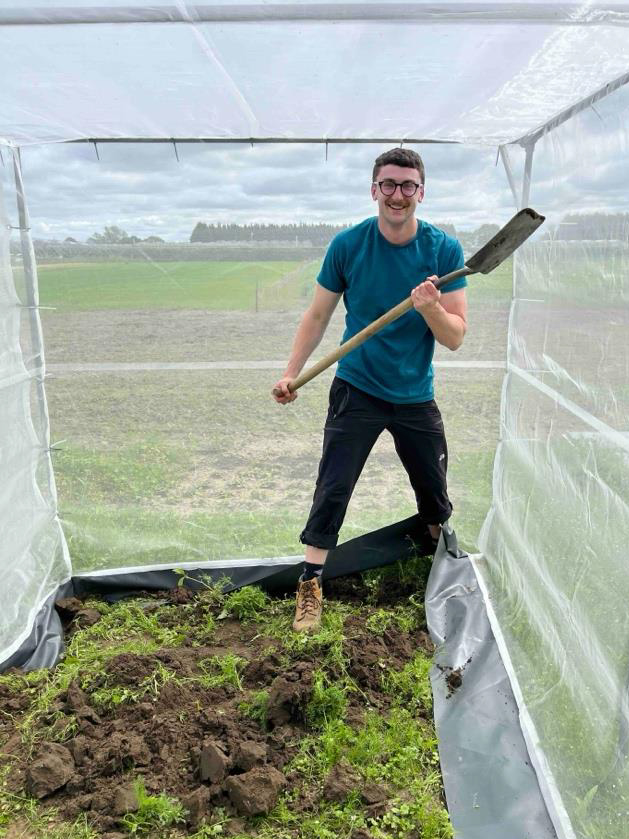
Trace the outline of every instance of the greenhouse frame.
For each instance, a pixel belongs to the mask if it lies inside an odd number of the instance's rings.
[[[295,440],[295,454],[310,464],[285,485],[296,499],[309,492],[318,437],[306,414],[271,416],[251,407],[279,370],[286,343],[271,314],[286,305],[286,285],[255,287],[255,310],[215,322],[233,342],[213,354],[214,333],[192,348],[181,334],[198,321],[153,321],[154,304],[133,303],[136,321],[123,321],[124,304],[111,303],[107,331],[97,335],[89,304],[80,302],[64,325],[40,296],[38,272],[49,270],[31,230],[38,220],[29,213],[29,153],[45,149],[51,178],[56,166],[72,182],[77,154],[97,165],[108,155],[116,157],[120,192],[134,189],[125,158],[168,154],[174,165],[197,152],[239,162],[245,153],[284,147],[319,159],[317,172],[333,172],[337,155],[403,145],[428,156],[469,155],[468,179],[479,184],[476,209],[509,200],[512,212],[531,206],[547,221],[514,255],[511,286],[504,308],[504,346],[485,338],[495,311],[490,294],[479,299],[462,362],[436,356],[438,373],[452,382],[453,453],[473,444],[486,411],[497,430],[482,459],[492,485],[468,522],[456,516],[478,489],[461,470],[461,500],[440,541],[425,603],[432,633],[449,667],[472,661],[462,692],[448,698],[437,673],[433,681],[442,768],[452,823],[463,838],[622,839],[629,816],[629,580],[626,560],[629,513],[629,197],[623,187],[629,149],[629,3],[466,2],[189,3],[41,1],[33,5],[0,1],[0,464],[0,667],[53,667],[64,647],[54,602],[62,594],[174,586],[174,568],[231,576],[234,585],[292,586],[300,560],[294,538],[282,532],[281,478],[261,472],[272,434]],[[394,561],[413,528],[412,511],[392,483],[381,499],[359,496],[353,528],[336,552],[335,575]],[[150,394],[156,418],[170,428],[165,406],[182,403],[180,457],[203,451],[211,463],[204,486],[174,513],[160,498],[159,484],[172,461],[156,444],[135,394]],[[233,409],[215,408],[216,438],[196,426],[194,414],[221,369],[245,378]],[[119,452],[107,476],[112,503],[95,512],[92,488],[70,491],[68,475],[89,474],[105,450]],[[117,473],[156,454],[163,468],[142,478],[155,483],[152,501],[136,516],[133,495]],[[102,342],[140,326],[158,333],[151,352]],[[99,408],[119,391],[135,409],[122,419]],[[147,246],[138,261],[157,276],[162,244]],[[579,214],[622,219],[615,228],[580,225]],[[241,470],[228,487],[221,476],[230,448]],[[97,260],[117,262],[119,245],[94,245]],[[322,404],[324,390],[313,387],[302,400],[305,413]],[[79,245],[59,243],[55,258],[72,264]],[[388,474],[389,453],[376,454],[374,479]],[[298,281],[310,288],[314,276],[301,255]],[[198,404],[180,394],[198,389]]]

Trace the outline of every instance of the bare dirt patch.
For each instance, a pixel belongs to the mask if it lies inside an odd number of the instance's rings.
[[[125,831],[124,819],[139,806],[133,779],[141,778],[148,794],[165,793],[182,803],[185,821],[178,826],[182,834],[192,834],[203,822],[210,824],[219,816],[228,831],[255,836],[253,817],[268,813],[287,790],[300,812],[312,812],[319,800],[342,801],[359,788],[365,815],[384,813],[394,793],[384,784],[372,782],[363,785],[355,771],[340,762],[324,777],[321,788],[290,766],[303,739],[316,730],[308,711],[315,690],[316,672],[323,664],[318,657],[285,646],[265,634],[266,625],[223,616],[220,605],[210,608],[201,595],[179,590],[142,595],[141,603],[147,614],[167,604],[159,619],[163,628],[191,622],[191,613],[206,623],[210,614],[217,623],[207,643],[191,636],[180,645],[146,653],[126,652],[112,656],[98,675],[83,686],[79,677],[58,695],[47,713],[37,718],[34,748],[29,751],[16,730],[31,705],[27,693],[0,684],[0,742],[14,764],[9,783],[10,792],[36,797],[43,809],[56,808],[60,821],[70,821],[84,813],[91,827],[103,835]],[[376,594],[359,575],[327,583],[326,600],[364,607],[350,611],[343,625],[343,654],[356,689],[350,692],[343,719],[351,726],[360,726],[367,706],[383,713],[393,706],[393,698],[383,687],[382,668],[400,671],[421,648],[429,655],[434,650],[423,625],[405,632],[393,623],[381,635],[368,628],[369,616],[379,608],[405,604],[418,585],[393,581]],[[239,683],[210,687],[199,682],[211,663],[228,655],[239,657]],[[69,633],[80,632],[78,622],[87,610],[73,598],[58,604]],[[148,694],[124,701],[123,696],[153,680],[156,688]],[[266,698],[263,715],[250,714],[252,701],[263,692]],[[105,688],[119,699],[105,708],[97,696]],[[369,596],[373,605],[363,606]],[[179,612],[186,607],[185,620]]]

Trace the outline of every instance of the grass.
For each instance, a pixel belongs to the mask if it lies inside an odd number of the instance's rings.
[[[155,795],[147,795],[142,779],[137,779],[134,784],[134,788],[138,802],[138,811],[128,813],[123,817],[122,825],[131,836],[146,836],[163,834],[167,828],[185,821],[183,807],[180,802],[163,794]]]
[[[77,570],[156,563],[179,565],[182,561],[301,554],[298,538],[310,506],[320,452],[322,420],[330,374],[314,382],[288,410],[275,405],[261,388],[264,372],[239,370],[230,372],[230,399],[224,400],[224,374],[220,372],[83,376],[80,401],[73,398],[72,379],[55,379],[48,385],[54,439],[65,440],[53,454],[62,517]],[[497,438],[501,371],[447,370],[439,377],[438,398],[446,424],[450,451],[449,484],[455,510],[455,526],[462,546],[472,548],[490,502],[493,453]],[[415,513],[414,497],[387,434],[369,459],[349,508],[341,538],[347,539]]]
[[[169,262],[91,263],[42,267],[38,270],[41,306],[54,306],[59,314],[71,311],[141,309],[147,310],[170,309],[252,310],[256,308],[256,296],[272,294],[272,288],[288,275],[296,273],[300,283],[304,282],[300,270],[302,264],[298,262],[186,262]],[[308,269],[309,276],[314,272]]]

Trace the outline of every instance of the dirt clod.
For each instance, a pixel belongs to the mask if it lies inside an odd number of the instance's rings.
[[[231,819],[224,824],[224,832],[226,836],[238,836],[246,832],[247,825],[245,820],[240,818],[234,818],[236,819]]]
[[[38,753],[27,769],[26,776],[28,792],[38,799],[44,798],[63,787],[70,780],[75,770],[75,764],[71,752],[63,745],[56,743],[43,743]]]
[[[77,625],[82,628],[93,626],[100,621],[101,617],[99,610],[88,608],[81,609],[76,613],[75,620]]]
[[[234,760],[235,766],[243,771],[247,771],[266,762],[268,754],[268,750],[265,744],[247,740],[239,743]]]
[[[194,828],[198,827],[201,822],[209,813],[211,792],[208,788],[201,786],[196,789],[181,799],[186,815],[186,820],[189,825]]]
[[[323,795],[326,800],[341,802],[347,799],[350,793],[361,786],[361,779],[359,774],[347,763],[343,761],[333,767],[326,779],[323,790]]]
[[[55,602],[55,607],[61,618],[65,620],[73,620],[77,613],[83,609],[83,605],[82,601],[74,597],[70,597],[68,598],[61,598]]]
[[[227,775],[230,762],[228,757],[215,741],[208,740],[203,745],[199,758],[199,774],[200,780],[204,781],[208,780],[213,783],[220,783]]]
[[[286,779],[284,775],[272,766],[255,768],[238,776],[231,776],[227,779],[226,788],[232,802],[240,814],[250,816],[267,813],[275,806],[280,792],[286,784]]]
[[[446,681],[451,693],[458,689],[461,686],[463,681],[461,668],[457,668],[451,672],[446,676]]]
[[[113,814],[117,816],[122,816],[130,812],[136,812],[139,806],[138,797],[136,792],[132,784],[128,784],[118,788],[115,793],[113,801],[112,810]]]
[[[312,692],[312,677],[313,665],[305,662],[299,662],[294,666],[289,678],[285,676],[279,676],[274,679],[269,692],[267,710],[267,721],[274,725],[280,725],[296,720],[303,719],[303,709]]]
[[[367,782],[362,784],[361,789],[361,799],[365,804],[370,805],[377,804],[384,801],[388,798],[389,792],[385,786],[374,782]]]

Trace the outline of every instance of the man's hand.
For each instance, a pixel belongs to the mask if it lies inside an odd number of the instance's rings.
[[[424,314],[435,308],[439,304],[441,293],[434,285],[433,281],[437,279],[437,275],[432,275],[419,285],[412,290],[411,295],[412,300],[415,310],[422,314]]]
[[[297,398],[298,394],[297,392],[291,392],[288,387],[288,385],[293,379],[289,377],[283,377],[272,387],[272,395],[276,402],[280,404],[287,404],[293,401]]]

